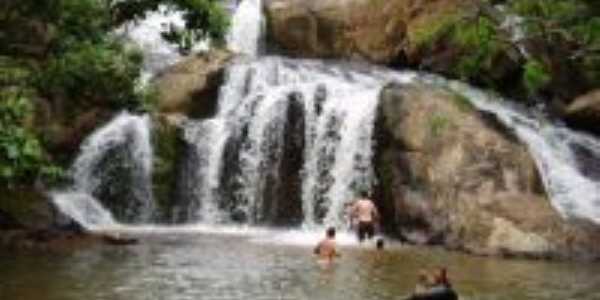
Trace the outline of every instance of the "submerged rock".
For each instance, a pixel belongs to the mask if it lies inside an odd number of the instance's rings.
[[[379,152],[376,163],[382,191],[380,202],[388,230],[394,231],[410,242],[421,244],[437,244],[478,254],[497,254],[539,257],[561,257],[600,258],[600,250],[595,246],[600,235],[600,226],[562,219],[551,205],[542,187],[534,162],[527,149],[505,128],[492,117],[472,109],[467,100],[447,90],[424,84],[390,85],[382,91],[378,127]]]

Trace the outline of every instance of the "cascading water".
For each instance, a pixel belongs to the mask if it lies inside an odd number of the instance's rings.
[[[466,96],[480,110],[491,112],[503,123],[514,131],[521,141],[526,144],[535,160],[548,195],[555,209],[565,217],[581,218],[600,223],[600,140],[589,135],[571,130],[559,124],[554,124],[542,116],[532,116],[501,99],[496,98],[458,82],[453,82],[450,87]]]
[[[500,99],[463,84],[430,75],[407,72],[396,72],[379,68],[313,60],[298,60],[279,57],[259,57],[251,61],[239,61],[228,68],[225,82],[220,91],[216,116],[203,120],[188,120],[183,123],[183,137],[191,150],[185,159],[188,172],[181,179],[187,206],[178,208],[181,222],[213,224],[234,220],[256,224],[303,224],[310,228],[322,224],[344,226],[344,204],[352,199],[358,190],[370,190],[376,181],[371,163],[374,146],[372,138],[379,92],[384,85],[392,81],[401,82],[424,81],[460,92],[479,109],[493,114],[519,137],[529,148],[537,164],[552,204],[564,217],[578,217],[600,222],[600,141],[594,138],[530,115]],[[142,220],[147,220],[152,210],[150,179],[152,150],[149,143],[149,126],[147,118],[123,114],[89,138],[74,166],[75,194],[60,194],[54,199],[62,211],[89,227],[114,223],[113,216],[89,196],[98,194],[98,187],[107,185],[97,166],[116,145],[124,145],[129,158],[139,171],[133,178],[141,179],[132,185],[135,202]],[[253,57],[260,53],[260,38],[263,26],[259,0],[244,0],[235,14],[232,31],[228,37],[229,47]]]
[[[258,56],[264,46],[262,37],[264,33],[265,23],[262,13],[262,0],[246,0],[241,2],[240,2],[238,7],[232,18],[232,26],[227,38],[227,45],[228,49],[236,53],[239,53],[254,57]]]
[[[270,222],[286,213],[291,214],[290,218],[300,217],[308,226],[322,223],[341,225],[343,221],[343,204],[351,200],[358,189],[370,190],[375,180],[371,164],[373,147],[372,135],[379,90],[388,80],[407,81],[413,74],[393,74],[364,66],[359,68],[307,60],[296,60],[274,57],[265,57],[253,62],[235,64],[228,71],[226,84],[222,87],[217,116],[208,120],[190,123],[185,130],[188,143],[196,145],[201,162],[198,166],[198,192],[193,209],[204,206],[209,208],[199,209],[199,219],[214,221],[214,207],[222,208],[220,215],[233,215],[235,219],[246,219],[252,222]],[[305,157],[298,163],[288,161],[295,155]],[[283,205],[299,212],[300,216],[286,210]],[[285,135],[295,135],[289,139]]]
[[[89,229],[114,225],[112,214],[104,207],[109,206],[118,211],[121,221],[136,222],[146,222],[151,219],[154,209],[151,181],[153,152],[150,140],[150,121],[148,116],[137,116],[126,113],[121,113],[105,126],[99,129],[84,141],[79,155],[71,169],[71,176],[74,183],[68,191],[55,193],[53,199],[61,211]],[[104,205],[97,202],[96,197],[111,203]]]

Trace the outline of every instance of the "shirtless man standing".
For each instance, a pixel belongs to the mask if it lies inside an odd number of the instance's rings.
[[[329,227],[326,232],[326,238],[321,241],[317,245],[314,250],[314,254],[318,255],[320,261],[327,263],[331,263],[335,257],[340,256],[336,249],[336,245],[335,238],[336,232],[334,227]]]
[[[356,224],[356,228],[359,241],[362,242],[365,238],[370,239],[374,236],[375,232],[375,224],[379,219],[379,214],[377,209],[372,200],[368,199],[366,192],[362,192],[359,199],[354,202],[351,209],[351,216],[352,224]]]

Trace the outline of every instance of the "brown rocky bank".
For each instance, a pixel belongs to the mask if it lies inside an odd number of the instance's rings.
[[[392,84],[382,90],[378,126],[379,150],[376,159],[376,168],[381,181],[377,197],[389,230],[411,243],[437,245],[483,255],[512,255],[532,257],[600,259],[600,248],[596,245],[600,235],[600,226],[576,220],[564,220],[553,208],[544,192],[534,163],[525,146],[519,143],[508,130],[489,116],[472,109],[467,100],[448,90],[420,83],[405,85]]]

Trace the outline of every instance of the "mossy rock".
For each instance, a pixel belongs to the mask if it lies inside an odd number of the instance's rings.
[[[4,187],[0,189],[0,211],[21,225],[28,228],[35,229],[43,229],[48,228],[54,224],[55,212],[46,193],[40,191],[31,186],[24,186],[20,187],[14,187],[10,188]]]
[[[178,168],[180,164],[179,160],[183,158],[182,151],[185,146],[182,129],[180,125],[184,117],[180,115],[161,114],[153,116],[153,134],[152,139],[154,147],[153,193],[159,210],[160,218],[169,218],[172,207],[177,203],[173,199],[176,195],[177,182],[179,174]]]

